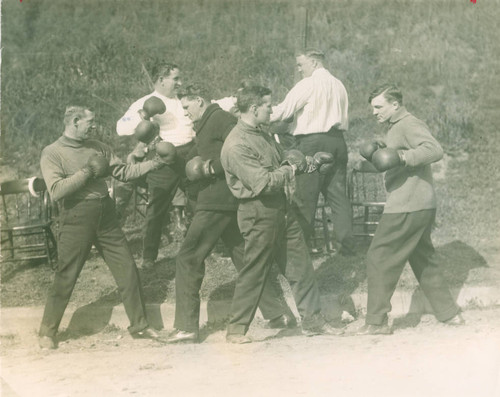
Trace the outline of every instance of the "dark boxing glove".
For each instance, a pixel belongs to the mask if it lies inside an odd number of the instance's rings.
[[[313,159],[313,166],[317,169],[320,174],[326,174],[330,172],[334,167],[334,161],[335,159],[333,154],[328,152],[318,152],[314,154]]]
[[[375,167],[379,172],[383,172],[401,165],[405,164],[404,156],[402,152],[391,148],[385,148],[377,150],[372,157],[372,162]]]
[[[137,126],[134,133],[134,137],[141,142],[146,143],[146,144],[150,142],[158,135],[159,131],[159,124],[146,120],[142,120]]]
[[[152,117],[157,114],[161,114],[165,113],[166,109],[165,103],[159,98],[155,96],[150,96],[145,102],[142,109],[138,111],[140,115],[143,120],[148,120]]]
[[[292,149],[284,152],[283,157],[282,165],[288,165],[295,166],[296,173],[303,173],[307,172],[308,168],[308,162],[306,156],[298,150]]]
[[[157,143],[155,147],[156,153],[161,159],[165,164],[172,164],[175,162],[176,158],[176,149],[174,145],[169,142],[163,141],[161,141]]]
[[[186,163],[185,170],[187,178],[191,181],[195,181],[210,177],[214,175],[214,171],[211,165],[211,160],[203,161],[200,156],[196,156],[190,160]]]
[[[87,166],[91,169],[92,173],[95,178],[100,178],[108,176],[110,172],[109,167],[109,163],[106,157],[102,155],[94,154],[89,157],[87,162]]]

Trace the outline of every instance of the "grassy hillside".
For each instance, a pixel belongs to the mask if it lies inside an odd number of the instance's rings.
[[[303,45],[305,31],[308,44],[326,51],[328,68],[345,83],[350,97],[351,127],[347,139],[354,158],[360,140],[382,131],[372,118],[366,97],[373,87],[381,82],[394,81],[402,87],[409,110],[426,121],[445,148],[454,172],[439,187],[442,194],[443,223],[454,225],[448,237],[470,235],[471,241],[498,229],[498,210],[490,205],[498,201],[499,141],[497,129],[500,100],[498,92],[499,49],[498,40],[499,1],[479,0],[474,4],[467,0],[313,0],[308,1],[234,0],[149,0],[79,0],[13,0],[2,2],[1,156],[3,164],[20,176],[39,174],[38,164],[41,148],[61,135],[63,110],[69,103],[86,103],[97,111],[99,137],[115,146],[121,156],[130,145],[117,138],[114,129],[115,122],[133,100],[150,90],[146,70],[155,58],[166,58],[180,65],[186,80],[201,80],[211,87],[216,98],[233,92],[241,79],[251,76],[273,89],[276,101],[280,101],[296,79],[293,56],[295,49]],[[306,30],[304,15],[306,8],[308,17]]]

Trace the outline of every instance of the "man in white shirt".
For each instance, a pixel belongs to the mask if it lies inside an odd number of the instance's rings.
[[[116,129],[118,134],[122,136],[133,135],[138,124],[143,120],[144,114],[142,110],[145,102],[151,97],[159,98],[165,105],[166,111],[160,114],[155,114],[150,119],[159,125],[159,137],[164,141],[172,143],[176,147],[177,161],[171,166],[166,166],[159,170],[151,173],[147,176],[148,192],[148,201],[143,248],[143,267],[151,267],[157,258],[163,224],[184,172],[184,158],[194,144],[195,133],[191,120],[186,116],[180,101],[177,97],[177,93],[182,84],[180,71],[177,65],[165,62],[159,62],[152,71],[152,78],[154,82],[154,91],[134,102],[123,116],[117,123]],[[151,153],[144,153],[149,157]],[[144,144],[144,150],[148,151]]]
[[[315,49],[309,49],[299,53],[296,58],[298,70],[303,77],[289,92],[282,103],[272,108],[271,122],[284,121],[293,118],[290,130],[295,139],[296,148],[305,154],[311,156],[320,151],[333,153],[335,160],[335,167],[327,174],[314,173],[297,175],[297,184],[296,201],[299,208],[299,219],[309,244],[314,231],[314,220],[320,191],[327,205],[331,207],[337,238],[341,245],[340,252],[345,255],[354,255],[354,240],[352,236],[352,209],[345,190],[348,154],[343,134],[348,128],[348,99],[346,90],[342,82],[334,77],[324,66],[325,53]]]

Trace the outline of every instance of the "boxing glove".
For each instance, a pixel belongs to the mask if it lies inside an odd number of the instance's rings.
[[[390,148],[383,148],[376,151],[372,156],[372,163],[379,172],[383,172],[396,167],[400,165],[404,164],[404,160],[402,152],[398,152],[397,150]]]
[[[169,142],[163,141],[161,141],[156,144],[155,148],[156,152],[160,157],[162,161],[166,164],[172,164],[175,162],[176,158],[176,150],[174,145]]]
[[[283,154],[283,158],[282,165],[286,164],[288,165],[295,166],[296,173],[303,173],[307,171],[308,167],[308,163],[305,155],[298,150],[292,149],[290,150],[286,150]]]
[[[95,178],[100,178],[105,177],[109,175],[109,163],[106,157],[98,154],[94,154],[89,157],[87,164]]]
[[[152,117],[157,114],[161,114],[165,113],[166,109],[165,103],[159,98],[155,96],[151,96],[144,102],[143,107],[139,112],[140,115],[143,120],[148,120]]]
[[[326,174],[330,172],[334,167],[334,163],[335,159],[333,154],[328,152],[318,152],[314,154],[313,159],[313,166],[317,169],[320,174]]]
[[[146,143],[146,144],[150,142],[158,135],[159,129],[159,124],[146,120],[141,120],[135,129],[134,134],[135,138],[141,142]]]
[[[196,156],[190,160],[186,163],[185,170],[187,178],[191,181],[195,181],[206,178],[210,177],[215,173],[211,165],[211,160],[203,161],[200,156]]]

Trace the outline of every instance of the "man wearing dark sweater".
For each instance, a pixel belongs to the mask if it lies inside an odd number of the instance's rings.
[[[220,160],[220,152],[225,139],[237,122],[236,117],[220,108],[219,104],[211,104],[209,96],[205,88],[197,84],[186,87],[179,95],[186,113],[194,123],[196,134],[196,144],[189,156],[194,158],[187,163],[186,172],[188,176],[197,180],[199,191],[197,199],[195,213],[176,260],[176,295],[175,330],[167,341],[171,343],[180,342],[196,342],[198,338],[200,306],[200,298],[199,293],[205,272],[204,261],[221,238],[227,249],[236,268],[241,269],[243,265],[244,242],[238,227],[236,215],[238,203],[226,184],[224,172]],[[264,318],[270,320],[269,326],[275,328],[295,326],[296,321],[290,309],[286,306],[272,283],[267,283],[260,304],[260,308]]]
[[[118,224],[113,201],[108,195],[108,188],[104,177],[110,174],[115,178],[124,181],[135,179],[164,166],[159,158],[132,165],[123,164],[112,152],[108,146],[96,140],[90,139],[90,134],[95,128],[93,112],[81,106],[71,106],[66,109],[64,119],[65,129],[61,137],[42,151],[40,164],[42,173],[52,200],[59,202],[61,210],[58,249],[58,265],[53,283],[49,292],[39,333],[39,344],[42,349],[53,349],[57,347],[56,334],[78,277],[93,245],[98,249],[110,269],[119,289],[125,309],[130,321],[129,333],[134,337],[158,339],[158,335],[148,324],[145,311],[138,271],[124,235]]]
[[[407,260],[432,307],[437,319],[448,324],[459,325],[464,322],[446,284],[440,269],[433,259],[434,249],[431,239],[431,231],[436,212],[436,199],[431,168],[431,164],[441,159],[443,155],[443,150],[424,122],[411,115],[403,105],[403,97],[401,92],[395,85],[383,85],[374,90],[369,97],[369,102],[379,123],[386,123],[389,127],[384,144],[378,143],[383,147],[370,155],[368,159],[381,171],[386,171],[385,180],[387,199],[383,214],[367,254],[368,301],[367,306],[366,324],[359,330],[357,334],[390,334],[392,331],[388,324],[388,314],[391,309],[390,301]]]

